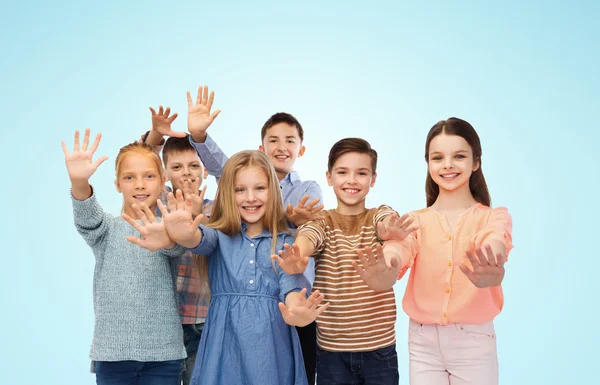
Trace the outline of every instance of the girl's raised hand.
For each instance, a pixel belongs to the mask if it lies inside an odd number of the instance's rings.
[[[98,133],[90,148],[88,149],[90,134],[90,130],[88,127],[85,131],[83,142],[80,148],[80,134],[79,130],[75,131],[73,152],[70,154],[64,141],[60,141],[65,155],[65,160],[70,180],[74,183],[83,183],[87,185],[89,179],[97,169],[101,163],[108,159],[105,155],[93,161],[92,160],[95,152],[101,140],[101,133]]]
[[[140,233],[141,238],[133,236],[127,236],[126,239],[130,242],[148,250],[153,251],[168,248],[172,248],[175,246],[175,242],[169,237],[163,222],[159,222],[154,215],[145,202],[139,206],[133,203],[132,207],[138,219],[141,220],[141,224],[129,216],[125,213],[122,213],[122,217]]]
[[[309,261],[309,256],[301,256],[299,245],[295,243],[291,246],[285,242],[284,246],[284,250],[278,251],[279,255],[273,254],[271,257],[271,259],[277,262],[283,271],[289,274],[301,274],[305,271]]]
[[[170,106],[163,110],[162,104],[159,108],[158,112],[151,107],[149,107],[152,115],[152,130],[163,136],[175,137],[180,138],[186,138],[186,132],[176,132],[171,129],[171,125],[173,121],[177,118],[178,114],[176,113],[170,116]]]
[[[318,316],[329,307],[330,303],[326,303],[318,308],[318,306],[324,299],[324,297],[318,290],[314,291],[306,300],[306,287],[295,296],[293,298],[288,305],[281,302],[279,304],[280,311],[284,320],[288,325],[295,326],[305,326],[315,321]],[[289,293],[288,296],[296,293]]]
[[[171,191],[168,195],[168,208],[158,199],[157,204],[162,214],[163,218],[168,234],[175,242],[187,247],[193,247],[196,245],[190,245],[190,241],[193,240],[200,224],[205,215],[200,214],[193,218],[192,213],[192,205],[191,198],[184,200],[182,191],[178,189],[174,195]]]
[[[187,201],[189,197],[191,203],[191,211],[193,218],[203,213],[204,198],[207,187],[206,184],[201,191],[199,187],[201,179],[198,177],[193,180],[185,179],[187,180],[180,180],[180,185],[182,186],[183,194],[183,199]]]
[[[418,229],[418,226],[410,227],[414,220],[413,218],[409,218],[408,213],[399,218],[397,213],[393,213],[387,221],[380,221],[377,225],[378,235],[381,240],[394,240],[401,241],[407,238],[410,234]]]
[[[194,140],[203,142],[206,136],[206,132],[208,128],[221,111],[222,110],[217,110],[211,113],[212,106],[214,101],[214,91],[209,92],[208,86],[199,86],[195,104],[193,103],[191,94],[188,90],[187,94],[188,108],[188,130],[194,139]]]
[[[375,254],[370,247],[366,247],[362,250],[357,250],[357,254],[362,266],[361,268],[356,261],[352,261],[353,267],[360,275],[363,280],[369,287],[375,291],[382,291],[390,289],[398,278],[398,261],[395,257],[390,260],[390,265],[389,267],[384,256],[382,245],[377,245]]]
[[[470,261],[473,268],[472,270],[463,263],[459,267],[461,270],[474,285],[479,288],[483,288],[501,285],[505,274],[505,270],[504,265],[506,261],[506,257],[502,253],[497,253],[495,256],[490,245],[485,245],[485,254],[482,248],[475,248],[476,256],[470,251],[466,251],[466,256]]]

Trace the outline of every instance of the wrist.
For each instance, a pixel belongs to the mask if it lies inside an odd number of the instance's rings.
[[[195,132],[193,133],[190,131],[192,138],[195,143],[203,143],[206,141],[207,135],[206,131],[200,132]]]
[[[149,145],[155,145],[160,144],[161,140],[163,139],[163,135],[153,128],[152,128],[149,133],[146,137],[144,143],[148,144]]]

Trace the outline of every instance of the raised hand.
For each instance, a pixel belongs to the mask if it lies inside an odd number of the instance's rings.
[[[378,235],[381,240],[394,240],[401,241],[405,239],[413,232],[417,230],[418,226],[410,227],[414,220],[413,218],[409,218],[408,213],[399,218],[397,213],[393,213],[389,218],[387,222],[381,221],[377,224]]]
[[[363,280],[369,287],[375,291],[382,291],[390,289],[397,279],[399,267],[397,258],[395,256],[391,258],[389,267],[384,256],[382,245],[377,245],[375,254],[370,247],[366,247],[362,250],[357,250],[358,257],[362,265],[362,268],[356,261],[352,261],[353,267],[360,275]]]
[[[505,270],[504,265],[506,261],[506,257],[502,253],[498,253],[494,256],[491,246],[487,245],[485,247],[485,254],[482,248],[475,248],[476,256],[470,251],[466,251],[466,255],[470,262],[473,268],[472,270],[463,263],[459,267],[461,270],[474,285],[479,288],[483,288],[501,285],[505,274]]]
[[[139,223],[124,212],[122,214],[123,219],[127,221],[132,226],[140,233],[141,238],[133,236],[127,236],[126,238],[128,241],[151,251],[156,251],[162,249],[175,247],[175,243],[169,236],[166,230],[164,222],[158,222],[152,211],[148,207],[144,201],[140,206],[133,204],[132,207],[138,219],[141,220],[142,224]]]
[[[306,300],[306,288],[305,288],[294,296],[292,300],[288,301],[288,305],[281,302],[279,304],[280,311],[284,320],[288,325],[295,326],[305,326],[315,321],[318,316],[329,307],[330,303],[326,303],[318,308],[318,306],[324,299],[324,297],[318,290],[314,291]],[[292,295],[297,293],[288,293],[288,298]]]
[[[207,187],[206,185],[199,191],[199,187],[201,179],[198,177],[192,180],[188,179],[180,179],[180,185],[182,186],[183,194],[183,198],[186,202],[190,198],[191,204],[191,212],[193,218],[203,213],[204,198]]]
[[[161,139],[164,136],[182,138],[186,137],[186,132],[178,132],[172,131],[171,126],[172,122],[177,118],[178,114],[176,113],[170,116],[170,106],[163,110],[162,104],[159,108],[158,113],[151,107],[149,107],[152,114],[152,131],[160,135]]]
[[[284,250],[278,251],[279,255],[273,254],[271,257],[271,259],[277,262],[283,271],[289,274],[301,274],[305,271],[309,261],[309,256],[301,256],[300,247],[296,242],[291,246],[285,242],[284,246]]]
[[[317,205],[320,201],[319,197],[309,202],[308,201],[309,197],[310,196],[306,195],[301,198],[295,208],[289,202],[285,213],[287,220],[297,226],[304,224],[312,220],[320,219],[319,211],[323,211],[324,205]]]
[[[85,131],[83,142],[80,148],[80,133],[77,129],[74,136],[74,143],[73,152],[70,154],[64,141],[61,141],[61,143],[65,157],[66,166],[68,171],[70,180],[74,183],[78,182],[87,184],[89,179],[97,169],[108,157],[104,156],[92,161],[95,152],[101,140],[101,133],[98,133],[90,148],[88,149],[90,134],[90,130],[88,127]]]
[[[175,196],[171,191],[168,195],[168,208],[158,199],[157,204],[162,214],[166,229],[170,237],[177,243],[185,247],[190,248],[197,246],[201,238],[198,233],[200,233],[198,228],[204,217],[203,213],[193,218],[192,216],[191,199],[184,200],[183,195],[181,190],[177,190]]]
[[[189,91],[187,92],[188,110],[188,130],[196,142],[203,143],[206,138],[206,131],[221,111],[222,110],[216,110],[211,115],[211,111],[214,100],[214,91],[208,92],[208,86],[200,86],[197,93],[196,104],[194,105]]]

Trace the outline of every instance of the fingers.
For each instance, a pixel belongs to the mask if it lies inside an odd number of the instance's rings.
[[[106,156],[104,156],[96,160],[93,164],[94,171],[105,161],[109,158]]]
[[[154,213],[152,211],[144,201],[141,205],[141,208],[144,213],[148,219],[150,223],[154,223],[156,220]]]
[[[317,312],[317,317],[323,313],[330,305],[330,303],[328,302],[326,303],[318,308],[317,307],[316,314]]]
[[[126,240],[141,247],[143,247],[144,241],[141,239],[137,237],[133,236],[128,236],[127,235]]]
[[[84,138],[81,150],[83,151],[87,151],[88,145],[89,144],[90,130],[89,128],[86,128],[84,136]]]
[[[74,140],[74,148],[73,146],[74,151],[79,151],[79,148],[80,134],[79,130],[77,130],[75,131]]]
[[[281,268],[281,264],[285,262],[284,261],[280,256],[276,254],[272,254],[271,257],[272,260],[276,262]],[[279,252],[281,252],[280,250]]]
[[[206,105],[209,111],[211,110],[214,100],[214,91],[211,91],[207,101]],[[205,98],[208,91],[208,86],[205,86]]]
[[[101,133],[98,133],[95,138],[95,139],[90,148],[90,153],[93,154],[94,154],[100,142],[102,135]],[[86,146],[87,148],[87,144],[83,144]]]
[[[210,119],[211,122],[215,120],[215,119],[221,112],[221,110],[217,110],[215,111],[211,114]],[[210,111],[210,108],[209,109]]]
[[[300,248],[298,244],[296,243],[295,242],[292,246],[292,254],[296,256],[301,256]],[[308,257],[305,258],[308,259]]]
[[[486,254],[487,252],[486,260],[487,260],[489,265],[492,266],[498,266],[495,255],[494,255],[491,247],[489,244],[485,246]]]
[[[475,251],[479,259],[480,265],[485,266],[490,266],[490,263],[487,258],[482,248],[476,248]]]
[[[198,89],[196,100],[196,104],[201,104],[202,100],[202,86],[199,86]]]
[[[355,261],[352,261],[352,265],[354,269],[358,274],[362,276],[365,272],[364,268],[358,265],[359,264]],[[364,264],[363,262],[363,266],[367,266]]]
[[[280,302],[279,301],[278,306],[280,311],[284,319],[287,319],[290,315],[290,313],[287,307],[284,303]]]
[[[203,214],[199,214],[194,219],[192,223],[192,226],[196,228],[200,228],[199,227],[202,221],[205,217],[205,215]]]
[[[481,265],[479,261],[475,255],[469,250],[470,251],[466,251],[466,256],[469,260],[471,263],[473,267],[473,269],[475,269]]]
[[[208,87],[206,84],[203,89],[202,102],[202,104],[206,106],[208,101]]]
[[[160,199],[157,199],[157,205],[163,217],[164,218],[169,212],[167,208],[162,202]]]
[[[501,253],[497,253],[496,256],[497,266],[500,267],[504,267],[505,262],[507,261],[507,257]]]
[[[316,205],[320,202],[320,199],[318,198],[315,199],[309,202],[306,206],[306,208],[312,211]]]
[[[154,111],[153,107],[150,106],[149,109],[150,110],[153,117],[157,114],[155,110]]]
[[[199,193],[199,196],[200,202],[204,202],[204,198],[207,188],[206,184]]]
[[[168,195],[167,199],[168,211],[171,212],[177,210],[177,202],[173,193],[174,192],[169,192]]]
[[[143,226],[141,225],[135,220],[125,213],[122,213],[122,218],[138,231],[141,235],[143,231],[144,232]]]
[[[478,282],[478,279],[473,270],[472,272],[466,265],[462,264],[460,264],[459,267],[460,269],[474,285],[475,284]]]
[[[144,225],[145,226],[150,224],[150,222],[148,218],[144,212],[138,205],[134,204],[131,206],[135,213],[138,219],[141,220]]]
[[[294,209],[294,208],[291,203],[288,203],[286,211],[286,216],[288,216],[288,217],[293,215]]]
[[[365,256],[365,254],[362,249],[358,249],[357,252],[358,257],[363,267],[362,266],[363,271],[365,268],[369,266],[369,260],[367,256]],[[354,260],[353,262],[355,262]]]
[[[188,108],[188,109],[193,106],[193,104],[191,94],[189,91],[186,91],[187,100]]]
[[[64,141],[61,141],[61,144],[65,157],[68,157],[69,156],[69,152],[67,147]]]

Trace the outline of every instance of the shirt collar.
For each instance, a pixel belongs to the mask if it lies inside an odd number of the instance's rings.
[[[280,184],[284,183],[294,185],[301,180],[297,171],[293,171],[289,173],[288,173],[283,180],[280,181]]]

